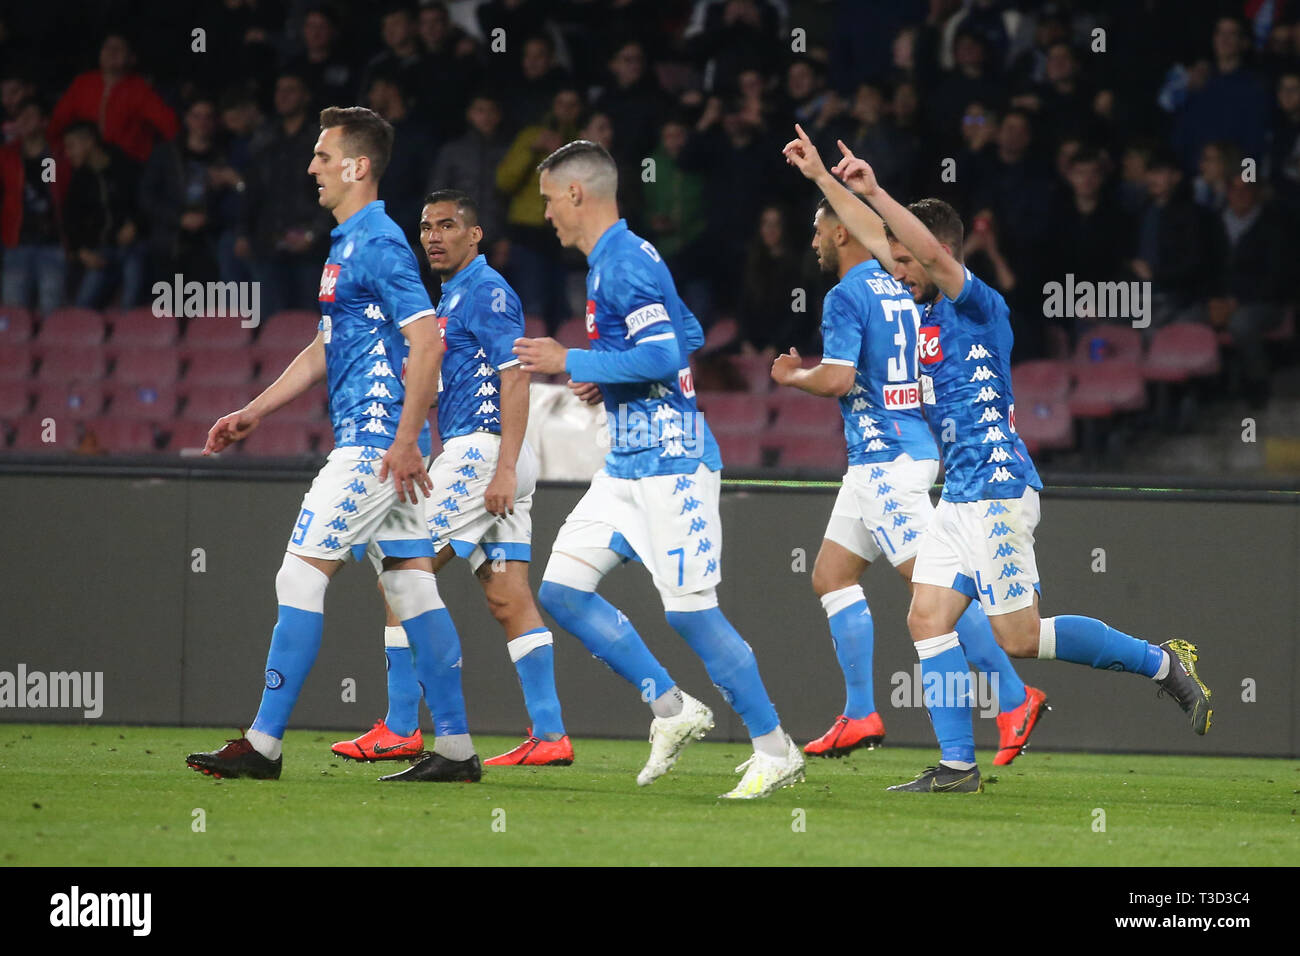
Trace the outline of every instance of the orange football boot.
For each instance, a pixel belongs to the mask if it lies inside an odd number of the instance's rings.
[[[370,731],[350,741],[343,741],[333,744],[331,748],[332,752],[346,759],[364,761],[392,760],[409,758],[424,752],[422,732],[417,728],[412,736],[406,737],[399,736],[389,729],[381,718],[374,725]]]
[[[996,719],[999,732],[999,749],[992,763],[997,766],[1009,765],[1021,752],[1027,743],[1029,736],[1045,710],[1050,710],[1045,693],[1038,689],[1026,686],[1026,699],[1020,706],[1011,711],[998,714]]]
[[[570,766],[574,760],[574,752],[568,734],[555,741],[542,740],[531,735],[531,728],[527,729],[528,738],[511,751],[483,761],[484,765],[499,766],[517,765],[530,766]]]
[[[871,749],[879,745],[885,737],[885,730],[878,712],[874,712],[865,717],[851,719],[843,715],[839,716],[833,726],[821,737],[804,746],[804,753],[812,756],[841,758],[856,749],[865,747]]]

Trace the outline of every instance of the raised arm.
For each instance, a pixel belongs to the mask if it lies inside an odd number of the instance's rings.
[[[828,171],[816,148],[800,125],[795,124],[796,137],[782,149],[788,163],[794,166],[821,190],[839,219],[849,231],[881,264],[886,271],[893,271],[894,264],[889,252],[889,245],[881,218],[860,200]]]
[[[832,170],[853,192],[862,197],[879,215],[895,238],[912,254],[946,297],[953,299],[960,295],[965,283],[965,268],[942,245],[919,219],[894,199],[879,185],[869,164],[855,156],[842,141],[838,143],[844,156]]]

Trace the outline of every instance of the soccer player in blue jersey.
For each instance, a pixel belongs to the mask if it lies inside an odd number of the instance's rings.
[[[839,400],[850,462],[813,568],[812,583],[826,613],[846,688],[845,710],[826,733],[803,749],[812,756],[837,757],[884,740],[885,727],[875,708],[872,681],[874,622],[859,580],[871,562],[884,556],[910,583],[918,546],[935,513],[929,495],[938,471],[938,452],[921,409],[916,347],[920,317],[910,291],[883,269],[877,255],[892,263],[881,220],[830,175],[803,129],[796,125],[797,138],[785,146],[786,159],[824,191],[814,218],[813,247],[823,270],[837,275],[839,281],[825,296],[822,317],[823,359],[815,369],[803,369],[796,351],[776,357],[771,374],[776,383]],[[999,749],[994,764],[1010,764],[1021,751],[1047,703],[1045,693],[1022,682],[977,604],[972,603],[955,625],[968,660],[993,680],[998,700]],[[870,247],[851,233],[834,206],[869,230]]]
[[[923,310],[917,353],[923,410],[942,447],[946,484],[931,528],[922,539],[913,574],[913,595],[908,622],[927,684],[945,689],[928,709],[942,750],[939,764],[891,790],[918,792],[974,792],[983,790],[974,750],[970,705],[958,689],[968,669],[954,626],[972,599],[982,603],[1000,645],[1012,656],[1065,660],[1104,670],[1119,670],[1148,676],[1180,704],[1196,734],[1205,734],[1211,722],[1210,692],[1196,674],[1196,646],[1181,639],[1154,645],[1121,632],[1096,619],[1070,615],[1040,618],[1033,532],[1039,520],[1038,492],[1043,485],[1016,430],[1010,366],[1013,339],[1006,300],[962,265],[963,229],[958,213],[941,200],[925,199],[905,208],[880,187],[870,166],[840,144],[844,157],[832,170],[886,222],[895,277],[908,287]]]
[[[563,725],[554,683],[552,638],[535,605],[527,574],[531,548],[531,506],[538,473],[537,459],[524,439],[528,419],[529,377],[512,351],[514,341],[524,334],[524,318],[518,296],[478,251],[483,234],[475,201],[467,193],[443,189],[426,196],[419,224],[421,242],[431,268],[443,281],[436,313],[445,349],[438,386],[438,425],[444,448],[429,470],[433,492],[427,500],[427,525],[435,550],[435,573],[456,555],[469,560],[493,615],[505,631],[531,720],[530,737],[510,752],[484,761],[485,765],[567,765],[573,762],[573,750]],[[419,685],[406,634],[390,606],[385,634],[389,707],[388,715],[363,736],[333,745],[334,752],[352,759],[372,760],[408,757],[424,750],[418,723]],[[376,546],[370,546],[372,562],[382,559]]]
[[[382,555],[384,590],[409,639],[438,735],[435,751],[417,779],[478,780],[482,769],[468,732],[460,680],[460,647],[432,575],[433,549],[417,489],[427,497],[431,487],[425,459],[430,449],[426,416],[434,398],[443,349],[434,312],[408,243],[377,198],[378,184],[391,155],[393,127],[367,108],[331,108],[320,113],[321,131],[307,173],[316,179],[320,202],[337,220],[320,285],[321,321],[317,335],[274,383],[242,409],[220,418],[210,431],[204,454],[216,453],[251,433],[263,419],[326,377],[336,445],[304,498],[276,582],[278,614],[268,655],[261,706],[248,734],[215,751],[188,755],[189,767],[219,777],[279,778],[282,769],[281,738],[321,643],[325,592],[330,580],[348,558],[362,555],[372,540]]]
[[[539,165],[541,195],[561,245],[579,248],[587,257],[587,326],[590,349],[566,349],[552,339],[521,339],[514,349],[528,371],[556,374],[566,371],[574,382],[598,385],[603,393],[612,443],[605,465],[559,531],[538,597],[545,609],[595,656],[636,687],[652,708],[651,755],[636,781],[645,786],[670,770],[684,746],[714,726],[711,709],[680,690],[624,615],[595,593],[604,575],[630,558],[645,563],[662,598],[667,620],[701,658],[712,680],[748,726],[755,752],[738,770],[744,776],[726,798],[757,798],[803,779],[803,754],[782,728],[763,685],[752,650],[718,609],[716,588],[721,579],[720,458],[715,440],[697,409],[688,354],[703,341],[699,325],[678,296],[673,279],[653,245],[629,231],[617,208],[617,166],[601,145],[578,140],[556,150]]]

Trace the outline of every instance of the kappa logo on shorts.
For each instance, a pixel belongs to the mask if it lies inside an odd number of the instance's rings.
[[[714,559],[708,559],[706,566],[706,575],[713,575],[717,570],[717,561]]]
[[[930,365],[935,364],[943,359],[943,353],[940,341],[940,326],[921,326],[918,330],[918,341],[917,346],[919,358],[922,364]]]
[[[695,555],[696,556],[706,553],[712,549],[711,541],[707,538],[703,538],[699,541]]]
[[[987,517],[1009,513],[1009,509],[999,502],[995,501],[990,503],[989,507],[984,516]]]
[[[902,538],[902,543],[906,544],[912,541],[918,536],[919,532],[914,529],[906,529]]]
[[[1006,593],[1004,596],[1004,600],[1020,596],[1027,593],[1027,589],[1019,582],[1015,582],[1012,586],[1008,588]]]
[[[1025,571],[1013,562],[1009,562],[1004,564],[999,575],[999,579],[1012,578],[1022,575]]]
[[[989,533],[988,537],[1002,537],[1013,533],[1012,529],[1004,522],[999,521],[995,523]]]
[[[701,506],[702,502],[690,496],[684,499],[679,516],[691,511],[692,511]]]
[[[326,264],[323,269],[320,282],[318,297],[318,301],[334,302],[341,266],[337,264]]]
[[[993,558],[1003,558],[1020,552],[1009,543],[1004,542],[995,550]]]

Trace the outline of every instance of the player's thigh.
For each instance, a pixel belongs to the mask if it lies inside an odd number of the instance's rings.
[[[543,577],[547,581],[583,590],[592,591],[607,572],[629,560],[640,560],[634,542],[641,539],[643,549],[648,547],[644,520],[637,515],[631,497],[631,482],[612,478],[602,469],[593,477],[591,485],[559,529]]]
[[[815,593],[820,596],[852,586],[857,583],[870,564],[869,560],[852,550],[827,537],[822,543],[815,560],[812,576],[812,585]]]
[[[670,598],[710,591],[720,583],[723,539],[720,512],[721,474],[701,465],[691,474],[651,476],[637,480],[635,494],[648,542],[645,551],[637,550],[662,596]]]
[[[914,582],[907,620],[910,635],[915,642],[952,633],[956,628],[956,624],[971,600],[967,595],[950,587]]]

